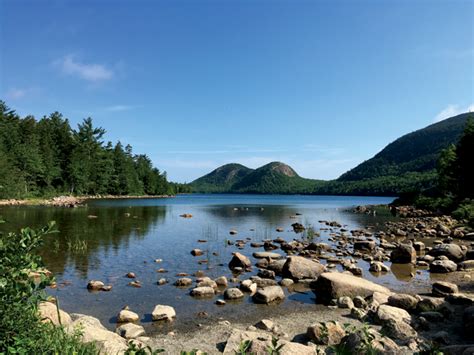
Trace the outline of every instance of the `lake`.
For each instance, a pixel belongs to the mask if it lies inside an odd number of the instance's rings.
[[[89,201],[86,206],[72,209],[65,208],[13,206],[0,208],[0,215],[8,222],[0,226],[2,231],[16,230],[23,226],[40,227],[52,220],[56,221],[60,233],[47,235],[41,253],[47,268],[55,274],[58,288],[47,290],[52,295],[59,298],[61,308],[69,312],[88,314],[99,318],[105,326],[114,329],[115,316],[123,306],[127,305],[142,317],[142,322],[149,332],[162,332],[217,319],[236,319],[257,314],[265,315],[278,309],[289,310],[315,306],[315,295],[310,290],[294,288],[287,291],[287,299],[278,306],[255,305],[249,296],[221,307],[214,304],[217,296],[213,299],[199,300],[189,296],[189,288],[178,288],[173,285],[178,273],[193,274],[200,270],[213,279],[220,276],[233,277],[228,265],[233,252],[238,251],[255,261],[251,254],[264,248],[251,248],[250,243],[280,237],[288,241],[306,236],[293,231],[291,224],[297,222],[310,226],[321,233],[314,241],[330,243],[330,230],[325,230],[319,220],[339,221],[347,230],[372,226],[377,230],[382,228],[385,221],[393,219],[388,212],[376,216],[351,213],[351,207],[358,205],[390,203],[394,198],[384,197],[245,195],[206,195],[193,194],[161,199],[118,199]],[[425,289],[430,275],[424,272],[410,275],[413,270],[393,265],[390,273],[378,277],[368,272],[368,263],[360,259],[357,264],[364,269],[364,277],[397,290],[412,288]],[[178,315],[174,324],[151,323],[150,313],[157,303],[174,306]],[[89,292],[85,287],[92,278],[114,286],[110,292]],[[129,272],[134,272],[143,287],[137,288],[128,285],[131,280],[125,276]],[[227,242],[239,239],[249,241],[242,250]],[[190,253],[193,248],[203,249],[204,256],[193,257]],[[169,279],[169,283],[162,286],[156,283],[161,278]],[[241,280],[258,272],[255,267],[253,272],[240,275]],[[182,218],[181,214],[192,214],[192,218]],[[228,234],[231,229],[238,231],[236,235]],[[284,232],[277,232],[276,228],[282,228]]]

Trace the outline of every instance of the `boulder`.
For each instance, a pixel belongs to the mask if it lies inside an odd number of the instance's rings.
[[[347,296],[342,296],[337,300],[337,304],[339,308],[346,308],[350,309],[354,307],[354,304],[351,298]]]
[[[405,322],[401,322],[392,320],[387,320],[383,325],[381,329],[381,333],[405,345],[418,336],[417,332],[410,325]]]
[[[67,326],[66,331],[71,334],[80,332],[81,336],[81,341],[85,343],[95,342],[96,346],[100,353],[111,354],[124,353],[128,347],[126,340],[114,332],[108,330],[102,325],[98,319],[90,316],[79,315],[74,321]]]
[[[278,259],[282,258],[282,255],[272,252],[255,252],[254,254],[253,252],[253,257],[257,258],[258,259],[263,258],[274,259]]]
[[[466,260],[459,263],[457,269],[460,270],[465,271],[469,271],[474,270],[474,260]]]
[[[209,286],[204,286],[200,287],[197,287],[191,290],[191,296],[198,297],[210,297],[214,296],[215,292],[214,288]]]
[[[257,291],[257,284],[251,280],[243,280],[240,285],[240,288],[245,291],[250,293],[253,294]]]
[[[139,337],[145,335],[145,331],[143,327],[139,325],[131,323],[121,324],[116,330],[116,333],[120,335],[122,337],[128,339],[134,339]]]
[[[228,281],[226,277],[224,276],[220,276],[222,277],[219,277],[214,280],[217,285],[217,286],[222,287],[227,287],[228,283]]]
[[[121,323],[130,322],[135,322],[139,320],[139,315],[127,309],[122,309],[117,316],[117,322]]]
[[[465,256],[465,251],[463,251],[459,245],[453,244],[440,244],[435,246],[427,253],[435,257],[442,256],[444,256],[448,257],[451,261],[459,262],[463,260]]]
[[[274,302],[284,300],[285,296],[283,289],[279,286],[269,286],[258,290],[257,291],[253,296],[254,301],[257,303],[264,303],[266,304]]]
[[[379,261],[372,261],[370,264],[369,271],[376,273],[385,272],[389,272],[390,270],[388,266]]]
[[[410,263],[416,263],[416,251],[412,245],[406,244],[400,244],[391,252],[390,257],[390,261],[393,263],[399,263],[403,264]]]
[[[50,322],[56,325],[61,325],[66,326],[72,322],[72,320],[69,314],[59,309],[59,319],[58,316],[58,312],[56,304],[51,302],[41,302],[38,307],[40,318],[43,322]]]
[[[173,320],[176,316],[176,312],[174,308],[170,306],[164,305],[156,305],[153,311],[152,312],[152,320],[156,321],[165,320],[169,321]]]
[[[191,252],[192,255],[195,256],[201,256],[205,253],[200,249],[193,249]]]
[[[268,319],[263,319],[254,325],[258,329],[259,329],[270,332],[275,328],[275,326],[274,322]]]
[[[251,263],[249,259],[249,258],[238,252],[235,252],[230,262],[229,263],[229,268],[232,269],[239,268],[246,269],[251,268]]]
[[[365,355],[369,353],[378,354],[400,355],[402,351],[394,341],[387,337],[384,337],[374,329],[370,327],[369,331],[359,330],[350,333],[343,338],[340,343],[340,348],[345,349],[348,354],[361,355]],[[367,332],[370,334],[370,338],[368,339]],[[368,347],[370,344],[370,350]],[[369,340],[369,345],[367,342]]]
[[[240,289],[236,288],[230,288],[224,291],[224,298],[228,300],[236,299],[240,299],[244,297],[244,295],[242,291]]]
[[[435,273],[446,273],[453,272],[457,270],[457,264],[450,260],[434,260],[430,265],[430,272]]]
[[[369,251],[369,252],[375,250],[376,246],[376,245],[375,241],[363,240],[359,241],[355,241],[353,246],[354,248],[354,250]]]
[[[298,256],[290,256],[286,261],[283,266],[282,273],[283,277],[290,278],[294,280],[307,279],[315,279],[324,272],[325,266],[321,264],[305,258]]]
[[[458,287],[457,285],[452,283],[440,281],[438,281],[433,283],[432,287],[432,291],[433,295],[445,297],[449,294],[459,293]]]
[[[380,324],[384,324],[388,321],[403,322],[410,324],[411,320],[410,314],[405,310],[400,308],[387,305],[380,305],[377,310],[376,315],[377,320]]]
[[[379,292],[387,295],[391,294],[391,291],[385,287],[364,279],[349,274],[333,272],[335,273],[324,273],[320,275],[318,279],[313,285],[316,296],[318,301],[329,303],[332,299],[344,296],[348,296],[352,298],[359,296],[365,297],[370,296],[375,292]]]
[[[306,345],[294,342],[283,342],[282,347],[277,354],[282,355],[292,355],[296,354],[301,355],[314,355],[315,351],[313,347],[311,346]],[[268,352],[268,347],[267,349],[267,354]]]
[[[309,339],[313,341],[317,344],[324,345],[334,345],[339,344],[341,340],[346,334],[346,333],[342,326],[337,322],[319,322],[321,323],[316,323],[308,327],[306,334]]]
[[[415,309],[417,305],[419,300],[415,297],[411,295],[405,294],[394,294],[388,297],[388,304],[391,306],[400,308],[406,310],[411,310]]]

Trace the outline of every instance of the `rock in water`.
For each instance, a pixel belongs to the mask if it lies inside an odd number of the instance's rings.
[[[153,311],[152,312],[152,320],[156,321],[161,320],[165,320],[169,321],[174,320],[172,319],[176,317],[176,313],[174,308],[170,306],[164,305],[156,305]]]
[[[236,288],[230,288],[224,291],[224,298],[230,300],[235,299],[239,299],[244,297],[244,295],[242,291],[240,289]]]
[[[290,278],[294,280],[307,279],[315,279],[321,274],[325,271],[325,266],[321,264],[305,258],[298,256],[292,256],[288,258],[283,266],[282,273],[284,278]]]
[[[284,300],[285,296],[283,289],[279,286],[269,286],[264,288],[260,289],[254,294],[253,298],[256,303],[265,303],[267,304],[272,302]]]
[[[450,260],[434,260],[430,265],[430,272],[435,273],[446,273],[453,272],[457,270],[457,264]]]
[[[251,267],[251,262],[249,258],[238,252],[237,252],[233,254],[233,257],[229,263],[229,267],[230,269],[234,269],[239,267],[245,269],[247,269]]]
[[[333,299],[337,299],[343,296],[348,296],[352,298],[359,296],[365,297],[370,296],[375,292],[379,292],[383,294],[390,295],[391,291],[385,287],[359,277],[343,273],[332,272],[334,273],[324,273],[320,275],[318,279],[313,285],[317,300],[323,302],[328,303]]]
[[[413,246],[406,244],[400,244],[398,247],[391,252],[390,259],[392,263],[403,263],[401,264],[410,263],[416,263],[416,251],[413,247]]]
[[[463,260],[465,256],[465,252],[458,245],[454,244],[440,244],[435,246],[434,246],[432,250],[430,250],[428,254],[436,257],[439,256],[445,256],[449,258],[449,259],[453,261],[458,262]]]
[[[135,322],[139,320],[139,316],[136,313],[129,310],[124,309],[120,311],[117,317],[117,322],[123,323],[126,322]]]
[[[458,293],[458,286],[455,284],[447,282],[439,281],[433,283],[432,288],[432,293],[437,296],[441,296],[444,297],[450,294]]]

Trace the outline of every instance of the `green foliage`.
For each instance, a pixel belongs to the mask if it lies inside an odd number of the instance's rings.
[[[138,345],[133,341],[129,341],[127,350],[125,351],[125,355],[155,355],[161,353],[166,351],[163,349],[157,349],[153,350],[150,346],[146,346]]]
[[[235,350],[235,354],[238,355],[252,355],[249,351],[252,345],[252,341],[248,340],[244,340],[246,341],[241,341],[237,350]]]
[[[474,200],[465,199],[452,213],[452,214],[456,219],[461,220],[467,220],[468,224],[472,227],[474,227]]]
[[[32,116],[22,118],[0,101],[0,198],[18,198],[47,197],[67,193],[82,195],[111,194],[116,195],[158,195],[190,192],[186,184],[172,184],[167,181],[166,173],[160,171],[152,165],[151,160],[145,155],[134,155],[130,145],[123,147],[119,141],[114,147],[111,142],[104,143],[105,129],[94,126],[91,118],[84,119],[74,131],[67,120],[58,111],[38,121]]]
[[[277,344],[279,343],[279,339],[273,336],[272,337],[271,346],[270,344],[267,348],[267,353],[270,355],[279,355],[280,353],[280,351],[284,345],[285,344]]]
[[[38,303],[44,299],[44,289],[51,281],[42,272],[39,282],[29,276],[31,272],[39,270],[42,265],[41,258],[34,253],[42,242],[42,236],[55,232],[55,225],[52,221],[48,226],[36,231],[29,228],[24,228],[18,233],[10,233],[6,235],[0,234],[0,305],[0,353],[23,354],[46,354],[63,353],[96,354],[97,352],[93,344],[84,345],[80,341],[80,332],[70,335],[66,333],[62,327],[56,327],[49,323],[41,323],[37,311]]]
[[[190,351],[182,351],[181,350],[180,355],[195,355],[199,354],[202,355],[207,355],[207,353],[205,352],[203,352],[197,349],[194,349]]]

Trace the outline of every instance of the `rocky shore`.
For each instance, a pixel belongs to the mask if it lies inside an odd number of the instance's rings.
[[[147,199],[164,198],[168,198],[175,197],[172,195],[161,195],[157,196],[139,195],[135,196],[131,195],[127,196],[105,195],[79,196],[71,196],[60,196],[49,199],[33,198],[35,199],[8,199],[0,200],[0,206],[42,206],[63,207],[67,207],[72,208],[80,206],[86,204],[88,200],[109,199]]]
[[[197,349],[210,354],[216,353],[233,354],[245,348],[247,353],[266,354],[277,347],[279,354],[332,354],[345,353],[412,354],[417,353],[474,354],[474,282],[474,265],[473,232],[469,227],[449,216],[435,216],[408,207],[398,210],[403,211],[402,218],[387,222],[379,230],[370,225],[363,229],[349,230],[336,221],[319,221],[323,226],[319,230],[329,230],[331,234],[330,243],[317,243],[317,231],[309,239],[304,225],[295,222],[291,226],[297,237],[290,241],[280,238],[266,240],[258,243],[243,239],[227,240],[243,250],[247,243],[256,250],[252,256],[257,262],[253,263],[243,251],[233,253],[228,265],[234,276],[229,279],[223,276],[213,279],[202,273],[192,275],[179,274],[174,281],[163,277],[158,282],[158,286],[173,282],[175,287],[189,289],[189,296],[197,299],[213,299],[217,307],[225,307],[226,303],[245,300],[275,308],[290,292],[299,288],[305,292],[313,292],[316,298],[315,310],[275,312],[275,316],[258,320],[249,318],[231,322],[223,318],[201,325],[192,331],[182,332],[173,328],[173,321],[188,310],[174,308],[164,304],[150,305],[150,315],[153,323],[167,324],[168,333],[149,337],[140,322],[148,316],[136,313],[127,307],[117,311],[117,326],[115,332],[108,330],[94,317],[74,314],[61,316],[62,324],[71,330],[81,326],[84,342],[95,341],[104,353],[124,352],[132,339],[136,347],[163,349],[170,354]],[[423,270],[435,276],[427,293],[396,292],[364,278],[364,270],[357,264],[361,259],[371,264],[369,272],[375,274],[392,272],[386,263],[409,266],[414,274]],[[92,290],[113,292],[112,287],[97,280],[91,280],[86,287]],[[57,323],[52,305],[43,305],[40,310],[45,318]],[[135,274],[131,272],[124,276],[132,279],[131,286],[140,287]],[[202,249],[196,248],[190,251],[191,258],[205,255]],[[371,213],[370,209],[357,208],[356,213]],[[238,235],[238,230],[231,229],[229,235]],[[439,275],[452,276],[439,281]]]

